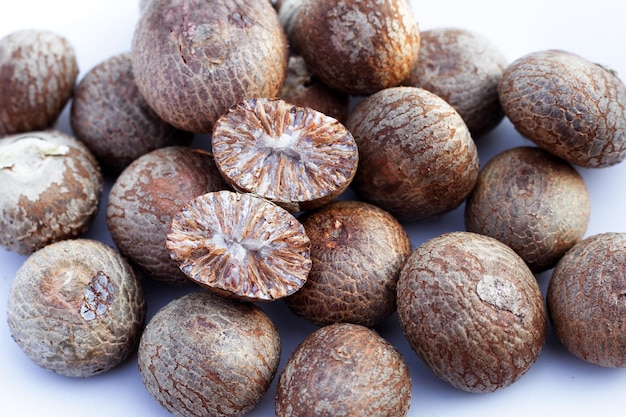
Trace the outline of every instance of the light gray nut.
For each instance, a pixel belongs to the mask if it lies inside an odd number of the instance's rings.
[[[14,135],[0,139],[0,214],[0,245],[12,251],[22,254],[28,254],[50,243],[64,239],[77,237],[87,230],[97,213],[102,192],[103,180],[98,163],[86,146],[81,142],[73,137],[58,131],[41,131]]]
[[[27,258],[16,274],[9,295],[7,313],[8,325],[13,338],[29,359],[38,365],[53,372],[69,377],[88,377],[105,372],[117,366],[136,351],[145,319],[146,307],[143,289],[139,280],[132,268],[120,254],[110,247],[100,242],[84,239],[75,239],[53,243],[35,252]]]

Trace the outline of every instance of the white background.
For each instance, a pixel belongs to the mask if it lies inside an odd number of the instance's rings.
[[[561,346],[550,330],[547,342],[537,363],[514,385],[491,394],[470,394],[454,389],[434,377],[412,351],[404,339],[394,316],[376,329],[403,353],[412,371],[413,397],[409,416],[499,416],[556,415],[579,416],[601,415],[612,416],[625,415],[626,369],[604,369],[576,359]],[[490,38],[512,60],[532,51],[553,48],[569,50],[609,67],[626,77],[626,6],[616,0],[529,0],[521,2],[478,0],[414,1],[412,5],[422,30],[444,26],[462,27],[476,31]],[[10,337],[6,323],[7,296],[14,274],[25,258],[0,249],[0,415],[91,416],[169,416],[148,394],[142,384],[134,357],[108,373],[86,379],[75,379],[58,376],[36,366],[25,357]],[[78,57],[81,78],[97,63],[115,54],[128,51],[139,9],[138,2],[126,0],[110,0],[90,2],[82,0],[2,0],[0,7],[0,37],[18,29],[45,28],[66,36],[74,46]],[[592,213],[587,235],[610,231],[626,232],[624,184],[626,167],[625,163],[615,167],[595,170],[579,170],[585,178],[592,200]],[[283,345],[281,368],[293,349],[314,327],[292,315],[281,302],[262,306],[274,320],[281,334]],[[494,132],[478,141],[481,166],[496,153],[514,146],[531,144],[516,133],[505,120]],[[414,245],[443,232],[464,229],[461,208],[432,221],[406,225]],[[146,282],[150,316],[167,301],[183,292]],[[87,236],[111,243],[101,209],[100,215]],[[274,383],[265,399],[249,416],[273,416]],[[549,271],[536,276],[544,292],[550,277]],[[67,108],[58,123],[60,129],[69,132]]]

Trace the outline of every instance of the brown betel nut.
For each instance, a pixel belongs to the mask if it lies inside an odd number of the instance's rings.
[[[206,291],[198,291],[175,299],[160,309],[150,321],[142,335],[138,351],[139,370],[144,384],[151,395],[166,410],[180,417],[222,416],[227,417],[242,416],[255,407],[265,394],[276,373],[280,357],[280,341],[278,332],[269,317],[257,306],[223,298]]]
[[[292,312],[320,326],[340,322],[348,322],[371,327],[380,323],[396,311],[396,286],[400,271],[411,252],[411,241],[401,224],[387,212],[373,205],[360,201],[338,200],[299,217],[311,242],[310,254],[312,265],[307,281],[301,289],[284,300]]]
[[[411,379],[409,369],[400,353],[376,332],[366,327],[349,323],[338,323],[319,328],[304,339],[290,356],[278,379],[275,400],[275,412],[278,417],[392,416],[397,417],[405,416],[410,406],[411,396]]]
[[[29,359],[38,365],[53,372],[69,377],[88,377],[108,371],[121,363],[136,351],[145,320],[146,308],[144,293],[139,280],[132,268],[120,254],[110,247],[98,241],[83,239],[70,239],[51,244],[31,254],[21,266],[15,277],[9,294],[7,316],[11,335]]]
[[[289,52],[286,37],[276,12],[269,1],[249,0],[238,1],[228,0],[152,0],[145,8],[137,24],[132,41],[131,54],[133,69],[137,86],[149,105],[162,119],[180,129],[200,133],[210,133],[214,122],[232,105],[246,97],[276,97],[286,76]]]
[[[11,33],[0,40],[0,112],[0,137],[24,132],[44,130],[52,127],[71,96],[78,73],[77,61],[73,47],[66,38],[50,31],[27,29]]]
[[[310,255],[310,242],[301,223],[286,210],[258,196],[228,191],[218,191],[204,194],[186,203],[173,218],[167,237],[166,246],[172,258],[189,278],[198,284],[223,296],[236,298],[246,301],[268,302],[288,296],[302,287],[306,281],[311,266]]]
[[[468,231],[484,234],[495,238],[506,244],[518,253],[534,273],[542,272],[554,266],[564,253],[582,239],[588,225],[590,216],[590,198],[585,182],[579,173],[567,162],[538,147],[516,147],[502,152],[491,159],[480,171],[476,185],[466,201],[465,212],[465,224]]]
[[[546,298],[549,315],[555,334],[568,351],[580,359],[599,366],[615,368],[626,368],[626,305],[623,301],[626,297],[626,233],[606,232],[587,237],[577,244],[563,256],[554,269],[549,284]]]
[[[428,240],[418,247],[409,258],[401,272],[398,284],[398,311],[401,327],[410,345],[436,376],[459,389],[470,392],[491,392],[510,385],[519,379],[536,362],[546,339],[547,318],[541,291],[533,274],[524,262],[512,249],[493,238],[469,232],[450,232]]]
[[[442,98],[455,108],[467,125],[474,139],[482,136],[497,126],[505,116],[500,104],[498,94],[498,83],[504,70],[509,64],[508,60],[495,44],[485,37],[475,32],[459,28],[439,28],[421,32],[421,45],[417,60],[409,76],[402,85],[420,87],[432,92]]]
[[[600,168],[620,163],[626,156],[626,86],[613,72],[578,55],[563,50],[546,50],[531,53],[516,60],[505,71],[499,83],[499,97],[506,115],[521,134],[541,147],[573,164],[589,168]]]
[[[116,175],[137,158],[157,148],[176,145],[185,145],[191,141],[192,135],[188,132],[181,131],[161,120],[147,104],[137,88],[134,80],[129,53],[123,53],[106,59],[94,67],[83,77],[75,91],[71,108],[70,119],[72,130],[78,139],[85,143],[105,169],[109,169]]]
[[[13,135],[0,139],[0,231],[0,245],[12,251],[22,254],[28,254],[50,243],[60,240],[79,236],[87,230],[97,213],[102,192],[103,180],[98,163],[86,146],[81,142],[73,137],[58,131],[50,130]]]
[[[290,46],[303,57],[312,72],[331,88],[352,95],[368,95],[385,88],[397,86],[407,77],[418,55],[420,40],[418,24],[407,0],[396,0],[365,2],[350,0],[322,0],[316,1],[286,0],[281,2],[279,13],[280,19],[290,40]]]
[[[368,97],[358,104],[349,117],[346,126],[354,136],[359,150],[359,163],[352,187],[362,199],[378,206],[389,212],[400,221],[416,221],[446,213],[458,207],[472,190],[479,172],[479,166],[477,149],[466,125],[456,110],[442,99],[424,89],[412,87],[396,87],[383,90]]]
[[[177,146],[156,149],[134,160],[117,178],[110,190],[106,208],[106,218],[107,226],[113,240],[120,251],[155,280],[170,284],[180,284],[191,283],[188,278],[171,259],[165,243],[172,219],[188,201],[205,193],[229,188],[217,169],[210,154],[202,150]]]
[[[269,200],[292,212],[315,209],[333,200],[346,190],[357,172],[358,159],[358,147],[351,133],[337,120],[311,108],[296,106],[280,99],[262,98],[251,98],[235,104],[215,123],[212,139],[212,149],[217,167],[232,187],[240,191],[256,194]]]

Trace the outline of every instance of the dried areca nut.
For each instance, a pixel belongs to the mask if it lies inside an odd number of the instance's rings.
[[[22,254],[28,254],[48,244],[59,240],[76,237],[86,231],[91,224],[98,210],[103,184],[102,176],[98,163],[85,145],[73,137],[57,131],[42,131],[10,136],[0,139],[0,194],[0,245],[9,250]]]
[[[417,57],[420,46],[420,36],[418,24],[407,0],[394,0],[367,2],[352,0],[283,0],[279,7],[279,17],[290,41],[290,46],[302,56],[313,73],[317,75],[323,83],[336,90],[352,95],[368,95],[383,89],[399,85],[408,75]]]
[[[400,271],[411,252],[411,241],[401,224],[387,212],[373,205],[361,201],[339,200],[328,204],[314,211],[308,212],[299,218],[311,242],[310,252],[312,265],[307,281],[303,287],[285,300],[292,312],[320,326],[340,322],[348,322],[373,327],[396,311],[396,285]]]
[[[470,392],[491,392],[510,385],[524,375],[538,358],[546,339],[547,319],[541,291],[535,277],[522,259],[511,249],[494,238],[469,232],[450,232],[430,239],[419,246],[408,259],[400,274],[397,298],[400,323],[409,344],[436,376],[458,389]]]
[[[150,107],[164,120],[182,130],[201,133],[210,133],[214,122],[233,104],[247,97],[273,97],[277,95],[286,76],[289,52],[286,37],[276,12],[270,2],[255,0],[151,0],[145,7],[136,26],[132,42],[131,57],[136,84]]]
[[[615,73],[578,55],[563,50],[546,50],[531,53],[516,60],[505,70],[498,87],[501,104],[507,117],[521,134],[541,147],[573,164],[589,168],[600,168],[617,164],[626,158],[626,86]]]
[[[51,244],[31,254],[18,270],[9,293],[7,315],[10,334],[28,358],[38,365],[53,372],[69,377],[88,377],[108,371],[118,365],[136,351],[146,315],[146,304],[141,283],[132,268],[120,254],[110,247],[100,242],[86,239],[70,239]]]
[[[105,169],[111,169],[114,174],[118,174],[135,159],[155,149],[168,146],[189,144],[192,137],[191,133],[178,130],[158,117],[147,104],[135,85],[129,53],[125,53],[111,57],[92,68],[79,83],[73,97],[70,118],[72,129],[77,138],[86,144]]]
[[[172,258],[189,278],[200,285],[225,296],[251,301],[272,301],[292,294],[303,286],[311,269],[310,252],[310,242],[301,223],[289,212],[270,202],[257,196],[229,191],[205,193],[189,202],[173,217],[166,244]]]
[[[14,32],[0,40],[0,137],[25,132],[43,130],[52,127],[71,96],[78,73],[78,67],[74,49],[67,39],[53,32],[42,30],[27,29]]]
[[[276,373],[280,355],[280,342],[279,335],[272,321],[258,306],[226,299],[206,291],[199,291],[175,299],[161,308],[149,322],[141,338],[138,353],[138,364],[143,383],[151,395],[164,409],[180,417],[202,417],[207,416],[240,417],[254,408],[266,393]]]
[[[227,189],[228,186],[219,173],[210,154],[202,150],[185,147],[174,146],[157,149],[146,154],[133,161],[117,178],[110,190],[106,208],[106,222],[112,238],[119,250],[152,278],[168,284],[185,284],[191,282],[188,278],[171,259],[165,243],[172,219],[188,201],[205,193]]]
[[[372,329],[355,324],[341,323],[321,327],[304,339],[291,355],[278,378],[275,400],[276,417],[349,416],[386,416],[401,417],[407,415],[411,400],[411,378],[409,369],[399,351]]]
[[[504,70],[508,65],[508,60],[500,50],[487,38],[477,33],[468,30],[456,28],[440,28],[421,32],[421,45],[417,60],[409,76],[402,84],[409,86],[420,87],[432,92],[442,98],[455,108],[467,125],[473,137],[478,138],[496,127],[505,116],[500,104],[498,94],[498,83]]]
[[[317,208],[339,196],[349,185],[357,171],[358,157],[357,144],[349,131],[337,120],[311,108],[295,106],[280,99],[255,98],[245,100],[235,105],[216,122],[212,138],[212,149],[217,167],[233,188],[261,196],[293,212]]]
[[[606,232],[588,237],[578,243],[563,256],[554,269],[548,287],[546,299],[550,320],[557,337],[570,353],[587,362],[604,367],[619,368],[626,368],[626,304],[624,300],[626,296],[626,233]]]
[[[502,152],[491,159],[480,172],[476,185],[466,201],[465,212],[465,223],[467,231],[479,233],[493,237],[506,244],[518,253],[534,273],[542,272],[554,266],[564,253],[577,243],[584,236],[590,217],[590,198],[585,182],[579,173],[567,162],[538,147],[516,147]]]
[[[341,122],[345,122],[347,118],[349,109],[349,96],[331,89],[321,82],[308,68],[304,60],[301,56],[292,55],[289,59],[287,75],[279,93],[278,97],[288,102],[299,106],[311,108],[336,119]]]
[[[448,212],[459,206],[471,192],[479,172],[478,154],[476,146],[464,121],[454,108],[438,96],[421,88],[409,87],[396,87],[386,89],[368,97],[358,104],[349,117],[346,126],[353,134],[359,149],[359,165],[352,186],[362,199],[378,206],[389,212],[400,221],[418,221]]]

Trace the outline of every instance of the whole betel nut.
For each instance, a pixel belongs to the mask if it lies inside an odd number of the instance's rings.
[[[421,45],[417,60],[409,76],[402,85],[424,88],[442,98],[455,108],[467,125],[473,137],[477,138],[494,129],[505,116],[499,102],[498,91],[498,83],[509,61],[493,42],[478,33],[466,29],[446,27],[421,32]]]
[[[400,221],[416,221],[445,213],[458,207],[472,190],[479,172],[478,153],[467,126],[456,110],[441,98],[424,89],[412,87],[396,87],[383,90],[366,98],[358,104],[349,117],[346,126],[356,140],[359,152],[359,163],[352,187],[362,199],[378,206],[389,212]]]
[[[615,73],[578,55],[563,50],[546,50],[534,52],[520,58],[507,67],[499,83],[499,97],[506,115],[520,133],[541,147],[573,164],[591,168],[600,168],[620,163],[626,156],[626,86]]]
[[[166,410],[180,417],[222,416],[227,417],[242,416],[255,407],[265,394],[276,373],[280,356],[280,337],[270,318],[257,306],[223,298],[205,291],[191,293],[173,300],[159,310],[147,325],[141,338],[138,353],[139,370],[144,384],[151,395]]]
[[[585,238],[566,253],[556,265],[549,283],[546,299],[549,316],[556,335],[568,351],[580,359],[599,366],[617,368],[626,368],[626,305],[624,301],[626,294],[626,233],[606,232]]]
[[[66,38],[50,31],[27,29],[11,33],[0,40],[0,137],[24,132],[44,130],[52,127],[71,96],[78,73],[77,61],[73,47]]]
[[[316,417],[361,416],[400,417],[407,415],[411,400],[411,378],[409,369],[399,351],[373,330],[363,326],[347,323],[338,323],[319,328],[304,339],[291,355],[278,378],[275,400],[275,411],[277,417]]]
[[[276,12],[269,1],[249,0],[240,1],[230,0],[152,0],[146,6],[137,23],[132,42],[131,55],[133,70],[138,88],[151,108],[165,121],[183,130],[202,133],[210,133],[214,122],[234,104],[247,97],[273,97],[277,95],[286,76],[289,52],[286,37]]]
[[[173,260],[190,279],[200,285],[221,295],[248,301],[273,301],[292,294],[303,286],[311,269],[310,242],[301,223],[286,210],[258,196],[233,192],[225,190],[203,194],[184,205],[173,218],[167,235],[166,246]]]
[[[154,150],[133,161],[117,178],[110,189],[106,209],[106,223],[112,238],[119,250],[152,278],[158,281],[170,284],[183,284],[191,282],[188,278],[171,259],[165,243],[172,219],[187,202],[205,193],[229,188],[217,169],[211,155],[207,152],[197,149],[178,146],[172,146]]]
[[[31,254],[19,269],[15,277],[9,294],[7,314],[9,329],[13,338],[29,359],[41,367],[62,375],[74,377],[88,377],[105,372],[115,367],[136,351],[145,319],[146,309],[144,293],[139,280],[132,268],[120,254],[110,247],[100,242],[86,239],[70,239],[51,244]]]
[[[64,239],[77,237],[88,229],[97,213],[102,192],[103,180],[98,163],[86,146],[74,137],[57,131],[50,130],[13,135],[0,139],[0,231],[0,245],[12,251],[22,254],[28,254],[50,243]]]
[[[392,0],[369,2],[350,0],[320,0],[316,1],[284,0],[279,7],[279,16],[290,41],[290,45],[302,56],[312,72],[318,76],[323,83],[336,90],[353,95],[367,95],[383,89],[399,85],[408,75],[416,59],[420,45],[420,36],[417,22],[408,1],[404,0]]]
[[[84,76],[77,87],[72,101],[70,122],[75,136],[85,143],[102,165],[116,175],[137,158],[155,149],[167,146],[184,145],[191,141],[192,134],[177,129],[160,119],[148,105],[137,89],[132,71],[130,54],[124,53],[109,58],[99,63]]]
[[[411,241],[401,224],[387,212],[373,205],[360,201],[338,200],[299,217],[311,242],[310,254],[312,266],[304,286],[284,300],[292,312],[318,325],[324,325],[341,322],[348,322],[371,327],[379,323],[396,311],[396,284],[400,271],[411,252]]]
[[[450,232],[428,240],[419,246],[408,259],[400,274],[397,297],[399,319],[403,332],[412,348],[436,376],[459,389],[470,392],[490,392],[506,387],[518,380],[537,360],[546,339],[547,318],[541,291],[533,274],[521,258],[511,249],[494,238],[469,232]]]
[[[358,148],[352,134],[337,120],[311,108],[295,106],[281,99],[251,98],[235,104],[216,122],[212,137],[212,149],[217,167],[231,186],[239,191],[256,194],[269,200],[292,212],[315,209],[329,202],[346,190],[356,174],[358,162]]]
[[[480,171],[476,185],[466,201],[465,210],[465,224],[468,231],[484,234],[496,238],[516,251],[535,273],[541,272],[553,267],[563,254],[581,239],[586,231],[590,216],[590,197],[583,178],[569,163],[540,148],[523,146],[506,150],[492,158]]]

